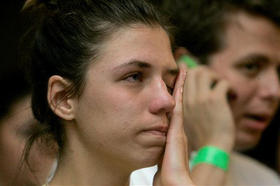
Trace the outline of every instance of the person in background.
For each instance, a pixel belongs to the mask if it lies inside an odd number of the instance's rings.
[[[30,84],[26,78],[25,69],[17,61],[13,60],[6,63],[6,61],[2,61],[0,69],[0,82],[2,87],[0,99],[1,99],[0,112],[0,185],[3,186],[15,185],[20,186],[30,186],[38,184],[46,181],[49,175],[56,156],[55,150],[51,150],[50,146],[36,145],[30,150],[30,155],[28,159],[28,163],[24,163],[23,156],[26,142],[34,130],[36,130],[36,124],[37,122],[34,118],[31,108],[31,88]]]
[[[279,79],[280,57],[280,1],[252,0],[215,0],[211,1],[197,0],[167,0],[162,2],[161,7],[172,20],[177,29],[175,35],[175,42],[177,46],[174,51],[174,55],[177,61],[197,62],[202,65],[188,69],[184,92],[184,123],[191,151],[197,151],[193,155],[191,176],[195,184],[200,185],[280,185],[279,179],[273,171],[253,159],[239,153],[256,145],[275,114],[279,104],[280,88]],[[147,182],[141,184],[152,184],[152,167],[133,173],[132,178],[139,181],[146,180]]]
[[[155,179],[155,185],[193,185],[189,175],[188,167],[187,144],[183,126],[182,95],[184,82],[186,74],[184,64],[178,67],[173,57],[168,26],[154,8],[143,0],[52,0],[50,1],[30,1],[23,12],[23,16],[36,15],[37,22],[33,24],[26,36],[33,36],[31,49],[32,75],[32,84],[34,88],[32,94],[32,108],[41,130],[32,134],[33,138],[29,142],[29,146],[46,136],[53,136],[59,147],[58,165],[53,179],[45,185],[87,186],[94,185],[129,185],[129,176],[132,171],[144,167],[160,163],[161,167]]]
[[[55,151],[51,150],[50,146],[35,145],[30,151],[30,155],[27,163],[24,163],[23,156],[26,142],[29,138],[32,131],[36,130],[36,121],[32,113],[31,106],[31,85],[27,77],[26,73],[28,69],[27,64],[20,60],[17,49],[19,44],[20,36],[19,20],[18,17],[20,10],[24,2],[22,1],[7,1],[5,5],[5,10],[1,11],[4,15],[0,17],[5,18],[2,23],[3,26],[1,30],[1,52],[0,75],[0,83],[2,87],[0,95],[0,178],[0,186],[9,186],[13,185],[20,186],[30,186],[45,182],[49,175],[56,155]]]

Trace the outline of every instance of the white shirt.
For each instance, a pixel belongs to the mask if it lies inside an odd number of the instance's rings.
[[[225,186],[280,186],[280,182],[279,178],[275,172],[269,168],[253,159],[249,157],[243,155],[239,153],[232,153],[231,158],[230,166]],[[130,179],[130,186],[151,186],[153,183],[153,178],[157,170],[157,166],[155,166],[137,170],[132,173]]]

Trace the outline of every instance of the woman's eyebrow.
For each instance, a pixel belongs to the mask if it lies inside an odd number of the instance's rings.
[[[114,68],[113,70],[118,70],[124,67],[131,66],[136,66],[142,68],[151,68],[152,66],[152,65],[144,61],[134,60],[132,60],[128,62],[120,65]]]
[[[123,67],[132,66],[136,66],[140,68],[144,68],[147,69],[152,67],[153,66],[149,63],[144,61],[134,60],[132,60],[128,62],[120,65],[121,66],[118,66],[113,69],[115,71],[117,71],[123,68]],[[179,69],[178,68],[174,68],[172,69],[168,69],[166,70],[166,74],[173,76],[177,76],[179,72]]]

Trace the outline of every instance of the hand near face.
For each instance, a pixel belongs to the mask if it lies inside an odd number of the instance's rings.
[[[189,174],[187,139],[184,131],[183,120],[183,111],[182,107],[183,97],[182,95],[184,83],[186,75],[186,68],[182,63],[180,66],[180,72],[176,82],[176,85],[173,93],[175,98],[176,106],[171,114],[171,118],[168,132],[166,146],[162,161],[160,165],[159,164],[159,169],[154,179],[154,186],[181,185],[194,185],[191,180]]]
[[[191,146],[196,150],[202,146],[207,145],[215,145],[227,151],[232,150],[234,139],[234,122],[231,110],[228,101],[227,95],[229,91],[229,86],[227,82],[219,78],[216,74],[205,67],[200,66],[193,69],[188,70],[186,81],[184,88],[184,124]]]

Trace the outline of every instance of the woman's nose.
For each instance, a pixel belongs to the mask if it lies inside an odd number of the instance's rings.
[[[166,113],[170,112],[174,109],[175,105],[175,100],[173,96],[170,94],[173,94],[169,92],[167,87],[163,80],[160,81],[155,83],[154,87],[152,91],[152,99],[150,103],[150,107],[149,108],[151,113],[155,114],[162,113]]]

